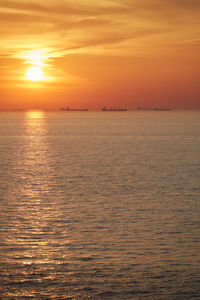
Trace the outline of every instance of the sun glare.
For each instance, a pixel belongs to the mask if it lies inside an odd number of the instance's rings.
[[[26,116],[28,117],[26,118],[32,119],[39,118],[43,118],[44,116],[44,115],[43,111],[36,111],[32,110],[34,111],[27,111]]]
[[[32,66],[34,67],[30,67],[27,72],[27,79],[28,79],[32,81],[39,81],[44,79],[44,77],[43,72],[41,68],[37,66]]]

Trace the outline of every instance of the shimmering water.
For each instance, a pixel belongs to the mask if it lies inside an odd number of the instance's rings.
[[[0,299],[168,299],[200,299],[200,125],[200,112],[173,112],[22,112],[0,113],[0,247],[1,253],[0,286]]]

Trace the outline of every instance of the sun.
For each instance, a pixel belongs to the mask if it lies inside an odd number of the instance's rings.
[[[43,72],[41,68],[37,66],[32,66],[34,67],[30,67],[27,71],[27,79],[31,80],[32,81],[39,81],[44,79],[44,77]]]

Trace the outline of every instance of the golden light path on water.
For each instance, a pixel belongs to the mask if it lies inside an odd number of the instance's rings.
[[[29,198],[34,199],[34,204],[41,202],[41,196],[49,191],[48,180],[51,175],[51,170],[49,165],[50,155],[49,151],[48,144],[45,138],[47,133],[47,130],[45,122],[44,113],[41,111],[28,111],[26,114],[25,130],[24,137],[24,149],[23,153],[24,155],[23,159],[25,172],[24,177],[26,183],[23,187],[22,193],[24,194],[25,198]]]
[[[22,247],[27,247],[24,257],[20,257],[20,252],[18,255],[19,260],[24,265],[41,264],[48,263],[50,260],[46,247],[49,239],[44,238],[47,232],[45,232],[48,227],[48,220],[51,207],[47,204],[50,191],[49,181],[51,181],[52,173],[50,165],[50,155],[47,141],[45,139],[47,130],[43,111],[31,111],[26,113],[24,140],[23,160],[23,174],[21,174],[21,183],[19,187],[21,190],[21,199],[19,207],[19,213],[23,219],[17,228],[19,236],[19,240],[16,242]],[[27,270],[28,273],[31,270]]]
[[[48,134],[45,119],[45,114],[41,111],[28,111],[25,115],[23,141],[18,154],[20,160],[16,162],[15,170],[16,176],[16,181],[12,195],[17,195],[14,205],[13,216],[9,222],[10,232],[7,238],[8,250],[7,263],[12,265],[15,270],[11,275],[8,270],[7,275],[11,276],[13,288],[10,288],[7,296],[12,297],[32,297],[38,293],[34,289],[39,285],[41,281],[47,282],[46,289],[51,291],[50,283],[54,276],[54,272],[52,272],[52,268],[54,269],[59,261],[56,254],[59,250],[59,232],[55,232],[54,223],[61,213],[54,190],[53,170],[51,164],[52,154],[48,142],[46,138]],[[46,294],[44,286],[42,294]],[[25,287],[31,282],[31,287]]]
[[[29,249],[27,249],[27,259],[23,262],[26,264],[36,263],[46,263],[51,260],[45,247],[48,242],[47,235],[51,229],[48,223],[52,213],[56,213],[57,206],[52,207],[51,201],[53,185],[53,171],[51,167],[51,153],[47,139],[46,141],[47,131],[44,112],[40,111],[28,111],[26,114],[26,125],[24,137],[24,151],[23,166],[24,174],[22,178],[23,183],[21,186],[21,192],[23,200],[19,209],[19,211],[23,216],[25,223],[27,226],[24,235],[24,241],[22,238],[22,243],[29,239]]]

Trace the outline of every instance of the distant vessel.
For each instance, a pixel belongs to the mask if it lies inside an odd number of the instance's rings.
[[[104,107],[103,106],[102,111],[127,111],[127,108],[120,108],[122,107],[114,108],[108,108]]]
[[[160,108],[156,107],[154,108],[150,108],[138,107],[137,110],[142,110],[153,111],[151,110],[156,111],[169,111],[172,109],[168,108]]]
[[[76,108],[78,109],[68,107],[64,108],[63,107],[59,109],[62,111],[88,111],[88,108],[84,108],[86,109],[82,108]]]

